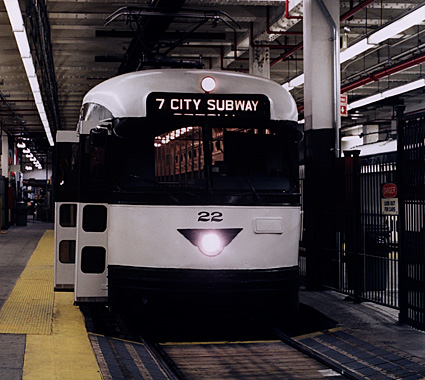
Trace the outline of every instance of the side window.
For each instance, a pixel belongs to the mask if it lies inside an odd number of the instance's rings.
[[[106,259],[106,250],[104,247],[94,246],[87,246],[82,249],[81,258],[81,269],[83,273],[89,273],[98,274],[103,273],[105,269]]]
[[[86,232],[105,232],[107,225],[107,208],[102,205],[85,205],[83,211],[83,230]]]
[[[59,260],[61,263],[68,264],[73,264],[75,263],[76,241],[74,240],[64,240],[59,243]]]
[[[108,109],[101,105],[94,103],[86,103],[83,107],[81,113],[81,119],[84,121],[98,121],[113,118],[112,114]]]
[[[59,213],[59,222],[61,227],[76,227],[77,208],[77,204],[63,204],[60,206]]]

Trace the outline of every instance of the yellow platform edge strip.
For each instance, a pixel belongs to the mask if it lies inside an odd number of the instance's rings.
[[[38,334],[45,335],[51,333],[53,313],[54,294],[53,290],[54,270],[54,234],[52,230],[47,230],[39,242],[28,263],[18,280],[13,290],[0,311],[0,333],[21,334]]]
[[[51,335],[27,335],[23,372],[23,380],[99,380],[103,379],[94,353],[85,328],[84,319],[80,311],[73,303],[73,293],[65,293],[59,292],[55,294],[55,300],[54,315]]]
[[[26,342],[23,371],[23,380],[99,380],[103,379],[88,337],[83,317],[78,307],[74,306],[73,293],[54,293],[54,231],[48,229],[43,236],[11,293],[0,312],[0,333],[19,334],[26,334]]]

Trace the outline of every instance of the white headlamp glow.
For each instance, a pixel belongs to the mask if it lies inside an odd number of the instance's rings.
[[[201,252],[208,256],[215,256],[219,254],[220,254],[224,247],[221,238],[215,233],[211,232],[204,235],[203,235],[200,241],[199,248]]]
[[[215,79],[209,76],[205,77],[204,77],[201,82],[201,87],[203,91],[208,92],[208,93],[213,91],[214,90],[216,86],[216,82]]]

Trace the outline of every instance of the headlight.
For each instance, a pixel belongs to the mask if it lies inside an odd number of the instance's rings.
[[[199,249],[200,252],[207,256],[212,257],[219,255],[224,249],[242,230],[242,228],[224,228],[222,229],[178,229],[177,231],[180,233],[195,246]]]
[[[205,234],[201,237],[199,248],[201,252],[208,256],[215,256],[219,254],[220,254],[224,247],[222,241],[219,236],[215,233],[210,232]]]
[[[216,82],[214,78],[209,76],[205,77],[204,77],[201,82],[201,86],[202,90],[208,93],[212,92],[215,88],[216,86]]]

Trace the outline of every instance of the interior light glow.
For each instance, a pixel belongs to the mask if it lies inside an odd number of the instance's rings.
[[[199,248],[201,252],[208,256],[215,256],[219,254],[220,254],[224,247],[222,242],[218,234],[211,232],[204,234],[201,239],[199,246]]]
[[[211,92],[215,89],[216,85],[216,83],[215,79],[209,76],[205,77],[204,77],[201,82],[201,88],[206,92]]]
[[[22,149],[26,148],[26,144],[23,142],[21,141],[17,143],[17,147],[21,149]]]
[[[33,170],[32,166],[25,166],[25,168],[28,172],[29,171]]]
[[[30,149],[29,148],[25,148],[24,150],[23,148],[23,153],[25,154],[29,154],[30,153]]]

